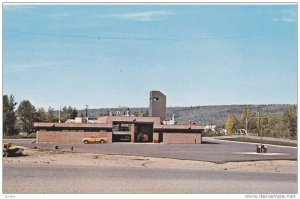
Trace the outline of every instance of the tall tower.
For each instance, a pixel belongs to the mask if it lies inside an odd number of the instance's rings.
[[[162,92],[158,91],[150,91],[150,101],[149,116],[154,117],[160,117],[160,120],[161,122],[165,120],[166,118],[166,97]]]

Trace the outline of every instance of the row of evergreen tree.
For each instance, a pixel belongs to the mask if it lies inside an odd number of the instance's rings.
[[[37,109],[35,107],[29,100],[22,100],[18,106],[16,105],[18,104],[15,100],[13,95],[7,96],[9,95],[3,95],[3,132],[4,136],[11,136],[19,134],[21,132],[25,132],[30,135],[34,131],[33,124],[35,122],[58,122],[59,118],[56,116],[54,108],[49,107],[47,111],[42,107]],[[61,111],[61,115],[60,118],[61,122],[65,122],[68,119],[74,119],[78,113],[77,109],[70,106],[68,107],[64,106]]]

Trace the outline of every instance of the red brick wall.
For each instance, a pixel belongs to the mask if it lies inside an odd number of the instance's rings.
[[[112,143],[112,134],[113,133],[104,131],[98,132],[86,132],[68,131],[38,131],[37,134],[37,142],[52,142],[71,143],[80,143],[82,142],[82,138],[86,137],[95,136],[99,137],[100,136],[104,136],[108,137],[110,143],[111,141]]]
[[[82,138],[86,137],[95,136],[99,137],[100,136],[105,136],[109,138],[109,142],[112,142],[112,132],[100,131],[102,132],[87,132],[67,131],[38,131],[37,134],[37,142],[41,142],[68,143],[80,143],[82,142]],[[202,140],[201,134],[181,133],[164,133],[163,136],[163,142],[166,143],[170,143],[191,144],[195,144],[195,139],[197,144],[201,144]],[[159,140],[159,133],[153,133],[153,142],[155,142]]]
[[[154,143],[158,143],[159,139],[159,133],[153,133],[153,141]]]
[[[163,143],[174,144],[201,144],[202,140],[201,134],[197,134],[181,133],[164,133],[163,136]]]

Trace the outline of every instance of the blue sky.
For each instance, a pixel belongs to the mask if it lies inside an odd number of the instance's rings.
[[[284,5],[233,5],[227,4],[199,5],[111,5],[107,4],[103,5],[49,5],[45,4],[17,5],[4,4],[3,13],[3,94],[13,94],[17,102],[28,99],[37,107],[45,107],[74,106],[82,110],[87,103],[92,108],[127,106],[132,107],[147,107],[149,103],[149,91],[159,90],[167,94],[167,106],[196,106],[196,105],[297,103],[297,5]]]

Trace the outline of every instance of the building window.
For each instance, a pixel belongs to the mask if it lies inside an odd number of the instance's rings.
[[[113,131],[130,131],[131,127],[131,124],[123,123],[115,123],[114,121],[113,126]]]

